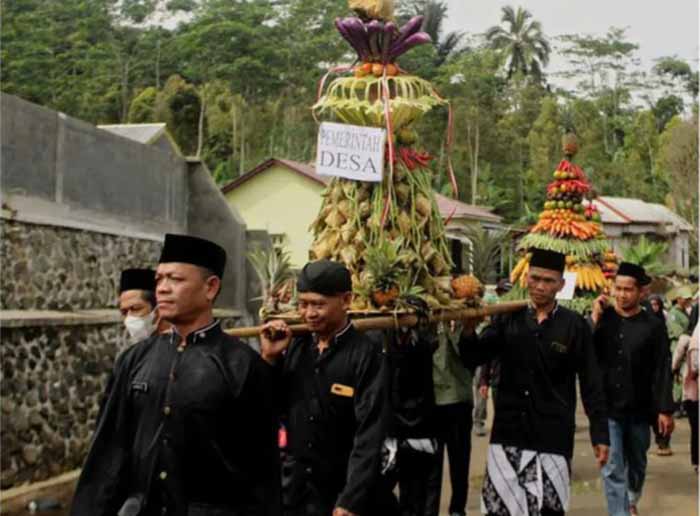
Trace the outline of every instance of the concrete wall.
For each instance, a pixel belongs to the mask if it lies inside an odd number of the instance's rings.
[[[236,211],[230,208],[206,167],[197,160],[189,160],[188,185],[189,195],[187,216],[189,233],[214,241],[227,250],[227,262],[221,294],[217,300],[217,306],[235,307],[245,313],[247,304],[246,265],[246,225]]]
[[[4,206],[12,210],[16,219],[27,221],[160,240],[164,232],[183,232],[187,230],[187,163],[172,153],[131,141],[77,120],[9,95],[1,94],[0,99],[2,118],[1,160],[2,176],[0,180]]]
[[[8,95],[0,94],[2,136],[0,154],[2,207],[0,217],[2,272],[0,290],[0,324],[2,328],[0,387],[0,405],[2,410],[0,488],[5,489],[62,473],[81,465],[93,430],[100,397],[116,354],[128,344],[116,306],[118,278],[123,268],[156,266],[165,232],[187,233],[216,241],[227,249],[229,259],[215,315],[231,327],[236,320],[247,320],[248,280],[245,258],[246,225],[229,206],[200,161],[183,159],[167,145],[146,146]]]
[[[239,212],[246,223],[249,230],[262,230],[274,235],[285,235],[285,247],[290,251],[292,266],[300,269],[308,260],[308,254],[314,236],[307,230],[318,214],[322,201],[323,186],[282,166],[272,166],[225,195],[228,203]]]

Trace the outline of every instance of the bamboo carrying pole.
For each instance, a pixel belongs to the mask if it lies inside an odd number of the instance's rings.
[[[448,310],[430,315],[429,321],[434,322],[480,318],[491,315],[512,312],[527,306],[528,301],[513,301],[476,308],[468,308],[457,310]],[[360,331],[380,329],[390,329],[398,327],[411,327],[417,325],[420,318],[413,314],[402,314],[404,315],[372,317],[352,320],[354,325]],[[230,335],[242,338],[259,336],[263,326],[235,328],[225,331]],[[295,336],[310,331],[306,324],[294,324],[289,326]]]

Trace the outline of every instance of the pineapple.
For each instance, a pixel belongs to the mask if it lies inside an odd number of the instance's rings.
[[[572,132],[567,132],[562,139],[562,145],[563,153],[567,156],[568,160],[574,157],[578,150],[578,146],[576,134]]]
[[[452,280],[451,284],[453,292],[458,299],[473,299],[479,297],[483,294],[483,286],[479,280],[473,275],[462,275]]]
[[[365,253],[365,270],[369,273],[371,297],[377,307],[390,306],[398,298],[400,279],[403,273],[399,253],[401,243],[400,239],[394,242],[384,239],[373,246],[368,248]]]

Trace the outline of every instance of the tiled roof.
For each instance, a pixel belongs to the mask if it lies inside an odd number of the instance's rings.
[[[441,215],[444,218],[452,217],[454,219],[463,218],[474,219],[491,222],[501,222],[502,217],[493,213],[489,209],[479,206],[465,203],[455,199],[452,199],[436,192],[434,195]]]
[[[684,231],[692,231],[692,226],[684,219],[667,207],[660,204],[646,202],[639,199],[602,196],[593,201],[600,212],[603,223],[616,224],[660,224],[669,225]]]

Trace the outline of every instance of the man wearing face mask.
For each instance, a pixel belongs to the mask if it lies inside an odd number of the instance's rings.
[[[122,271],[120,279],[119,296],[119,308],[127,331],[133,344],[145,339],[156,333],[162,333],[171,326],[159,316],[156,304],[155,289],[155,277],[156,273],[153,269],[133,268]]]

